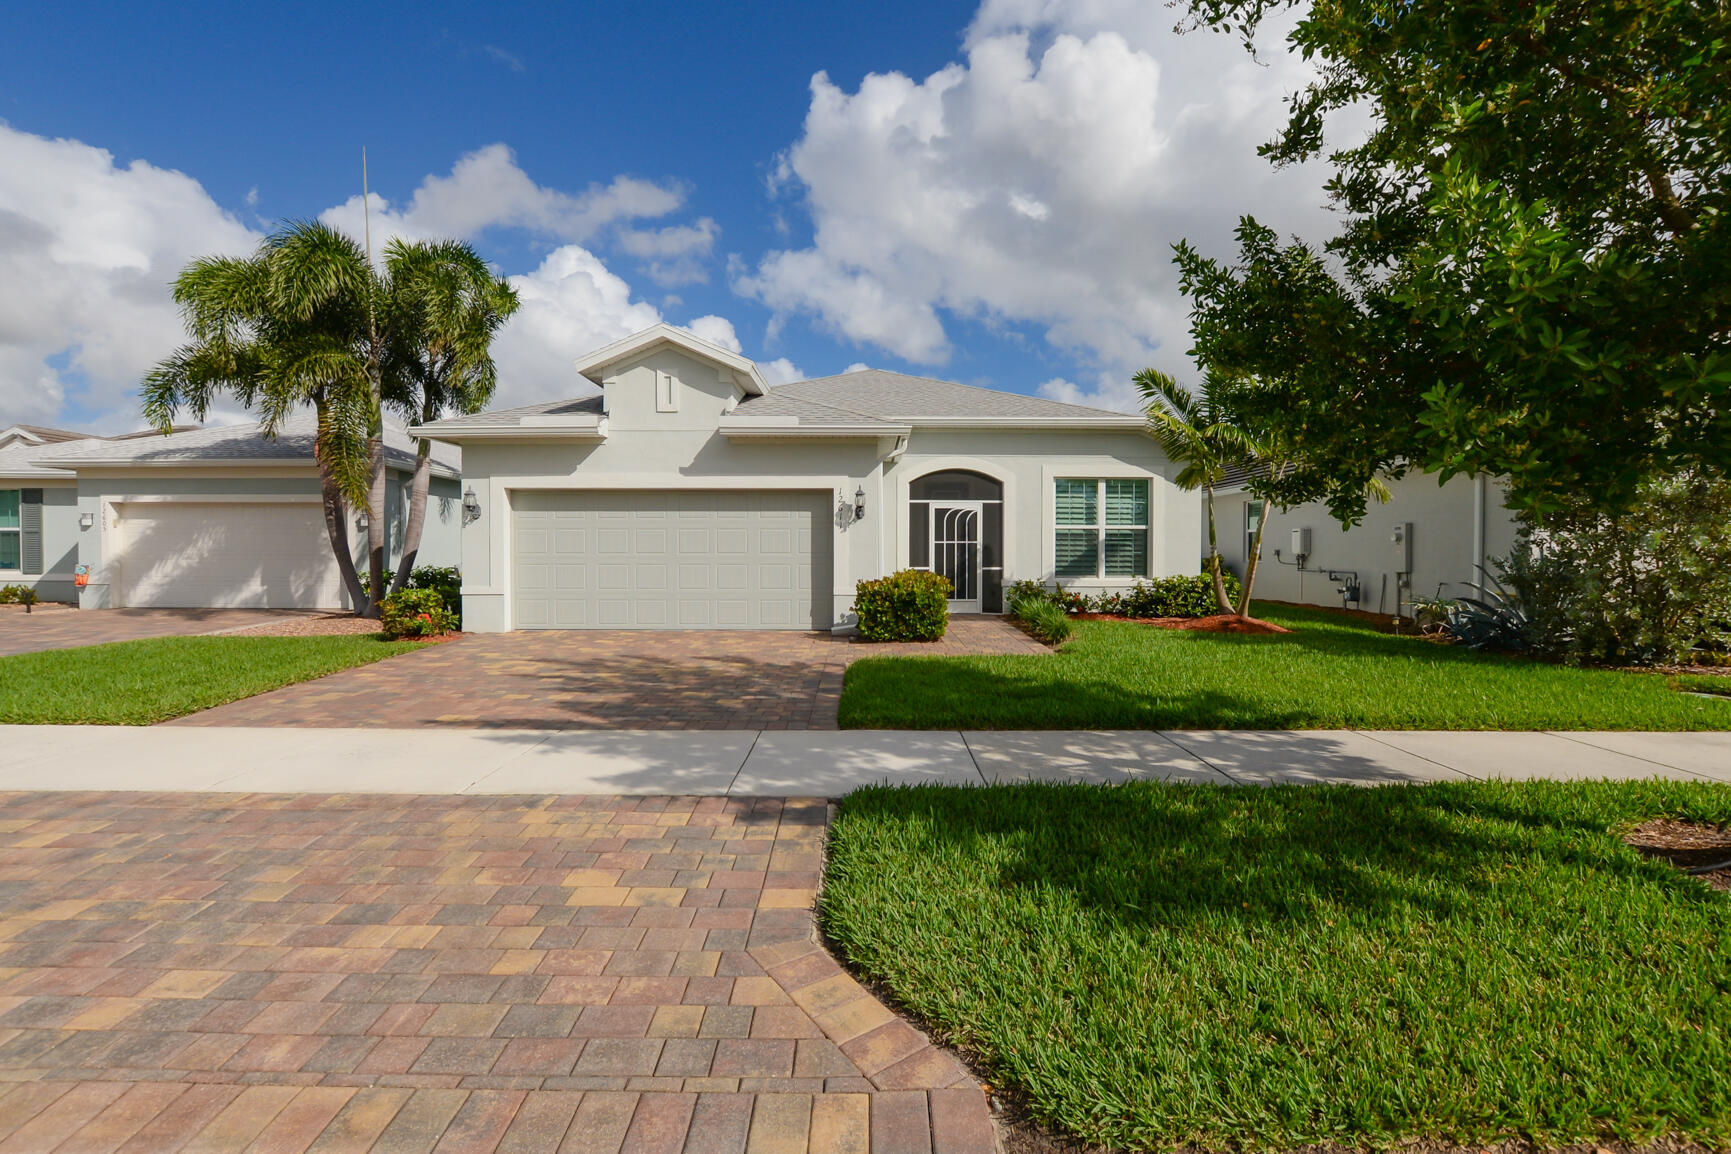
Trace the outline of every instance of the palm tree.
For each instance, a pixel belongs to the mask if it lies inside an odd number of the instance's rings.
[[[364,254],[351,238],[316,222],[296,222],[266,238],[250,258],[206,258],[193,261],[178,275],[173,288],[190,341],[146,374],[143,390],[144,416],[166,433],[183,405],[203,420],[217,394],[226,392],[260,416],[262,434],[275,438],[283,422],[302,405],[311,405],[316,415],[315,455],[319,466],[327,533],[353,603],[376,612],[356,573],[346,531],[346,505],[357,505],[371,510],[369,527],[382,524],[381,510],[371,508],[377,431],[375,387],[369,364],[369,315],[378,287]]]
[[[426,423],[452,412],[463,415],[478,412],[491,400],[496,386],[496,368],[489,352],[492,338],[519,306],[517,294],[507,281],[497,277],[468,245],[456,242],[406,242],[394,239],[385,250],[385,271],[392,290],[392,342],[387,375],[400,389],[389,401],[410,423]],[[401,558],[391,587],[403,588],[412,573],[423,530],[430,469],[430,440],[419,441]]]
[[[1239,607],[1232,604],[1225,587],[1216,530],[1214,491],[1230,466],[1246,464],[1255,458],[1257,446],[1253,438],[1233,419],[1228,400],[1228,388],[1224,379],[1213,373],[1206,374],[1199,394],[1194,394],[1177,383],[1169,374],[1146,368],[1132,378],[1142,396],[1153,435],[1169,457],[1185,466],[1173,480],[1183,490],[1204,490],[1209,540],[1208,570],[1220,612],[1246,614],[1256,558],[1249,559]],[[1261,531],[1259,524],[1255,546],[1259,552]]]

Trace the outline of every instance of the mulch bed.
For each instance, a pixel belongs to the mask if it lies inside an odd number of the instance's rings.
[[[1696,875],[1714,889],[1731,891],[1731,830],[1711,826],[1656,818],[1633,829],[1624,835],[1624,841],[1649,858],[1660,858],[1685,871],[1724,861],[1725,867],[1709,873]]]
[[[1136,618],[1094,613],[1072,614],[1075,620],[1095,620],[1122,621],[1169,629],[1238,634],[1288,634],[1293,630],[1259,619],[1223,614],[1195,618],[1175,617],[1153,618]]]
[[[55,602],[39,602],[35,605],[27,609],[25,605],[11,603],[0,605],[0,615],[11,613],[20,615],[40,613],[52,613],[77,610],[77,606],[71,604]]]

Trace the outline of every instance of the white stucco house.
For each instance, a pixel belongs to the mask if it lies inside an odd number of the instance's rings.
[[[1409,612],[1413,598],[1476,596],[1473,585],[1497,574],[1496,561],[1507,556],[1516,542],[1517,523],[1506,503],[1506,487],[1496,478],[1457,476],[1440,485],[1435,475],[1415,472],[1389,482],[1390,498],[1386,503],[1371,501],[1361,524],[1344,530],[1321,501],[1286,509],[1268,508],[1244,489],[1242,473],[1231,475],[1215,495],[1215,518],[1222,559],[1232,571],[1242,577],[1259,520],[1268,517],[1253,593],[1260,598],[1392,614]],[[1199,540],[1205,555],[1208,529],[1204,519]]]
[[[675,327],[658,325],[578,359],[570,396],[527,406],[432,422],[409,431],[462,448],[465,515],[462,544],[465,630],[596,628],[848,628],[856,581],[911,567],[931,568],[953,579],[956,612],[1001,612],[1005,584],[1028,577],[1089,589],[1125,588],[1138,577],[1198,572],[1199,500],[1171,483],[1176,472],[1137,416],[872,369],[769,387],[753,361]]]
[[[149,432],[111,438],[17,424],[0,431],[0,584],[28,584],[45,601],[73,602],[84,608],[200,608],[337,609],[349,607],[324,525],[311,414],[290,419],[275,440],[264,439],[256,425],[183,429],[167,435]],[[443,445],[436,454],[418,563],[454,566],[459,558],[459,454]],[[415,447],[400,427],[387,428],[387,535],[393,559],[399,556]],[[349,527],[356,557],[364,556],[365,534],[356,512]],[[88,584],[75,583],[80,566]]]

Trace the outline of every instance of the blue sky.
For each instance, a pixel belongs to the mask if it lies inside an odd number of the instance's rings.
[[[1145,362],[1185,374],[1183,306],[1169,268],[1169,244],[1186,235],[1220,250],[1237,214],[1252,211],[1293,232],[1324,228],[1314,173],[1272,173],[1254,154],[1304,70],[1277,49],[1260,65],[1225,39],[1174,35],[1170,8],[1111,0],[985,0],[985,4],[889,0],[869,5],[582,4],[561,6],[343,5],[14,6],[0,60],[0,420],[134,425],[136,378],[176,337],[165,285],[188,256],[245,248],[280,220],[317,216],[352,225],[365,144],[381,233],[464,235],[536,302],[502,339],[503,400],[520,402],[580,391],[568,358],[652,318],[690,324],[787,374],[824,375],[860,363],[1097,403],[1123,404],[1128,375]]]

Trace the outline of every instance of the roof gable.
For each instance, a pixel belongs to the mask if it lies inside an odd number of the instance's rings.
[[[769,389],[754,361],[698,337],[687,330],[663,323],[659,323],[576,359],[575,365],[579,373],[598,385],[603,385],[607,370],[636,359],[663,346],[673,346],[700,360],[731,371],[740,386],[748,396],[760,396]]]

